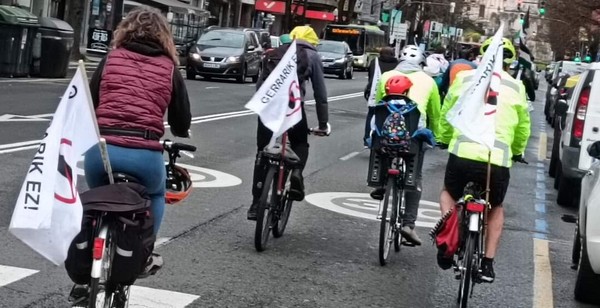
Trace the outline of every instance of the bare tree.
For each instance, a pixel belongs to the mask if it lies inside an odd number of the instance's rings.
[[[338,0],[338,23],[343,24],[348,24],[352,22],[354,18],[354,11],[356,3],[357,0]]]
[[[65,11],[67,12],[66,17],[66,21],[73,27],[74,33],[74,41],[72,50],[71,55],[71,60],[79,60],[82,56],[80,50],[81,35],[82,29],[82,25],[84,17],[84,1],[78,0],[67,0],[67,3]]]

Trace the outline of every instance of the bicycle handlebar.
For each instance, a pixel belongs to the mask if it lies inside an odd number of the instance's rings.
[[[197,149],[197,147],[192,145],[181,143],[173,142],[169,140],[165,140],[161,143],[163,143],[163,147],[166,151],[171,152],[184,151],[195,152]]]

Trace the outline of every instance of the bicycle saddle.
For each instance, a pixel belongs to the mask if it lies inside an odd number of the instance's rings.
[[[289,143],[286,147],[286,151],[284,159],[285,163],[289,165],[296,165],[300,163],[300,159],[297,155],[292,149]],[[281,144],[276,144],[272,147],[265,147],[263,153],[268,157],[275,160],[279,159],[281,154],[282,148]]]

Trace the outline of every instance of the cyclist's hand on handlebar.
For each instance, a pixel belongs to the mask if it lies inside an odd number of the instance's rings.
[[[522,154],[518,154],[520,155],[513,155],[512,160],[515,162],[517,162],[525,164],[529,164],[524,158]]]
[[[309,130],[311,135],[312,134],[318,136],[329,136],[331,132],[331,127],[329,123],[327,123],[327,126],[323,128],[321,127],[312,128]]]
[[[437,147],[438,147],[443,150],[448,149],[448,144],[442,143],[437,143]]]

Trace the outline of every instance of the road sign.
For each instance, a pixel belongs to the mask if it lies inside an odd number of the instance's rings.
[[[462,37],[463,33],[463,29],[459,28],[457,28],[456,31],[456,36],[458,37]]]
[[[396,32],[400,31],[400,28],[402,16],[402,11],[398,10],[393,10],[391,11],[390,22],[390,41],[392,41],[396,36]]]
[[[431,27],[430,32],[438,32],[436,33],[442,32],[444,24],[438,22],[432,21],[431,23]]]

